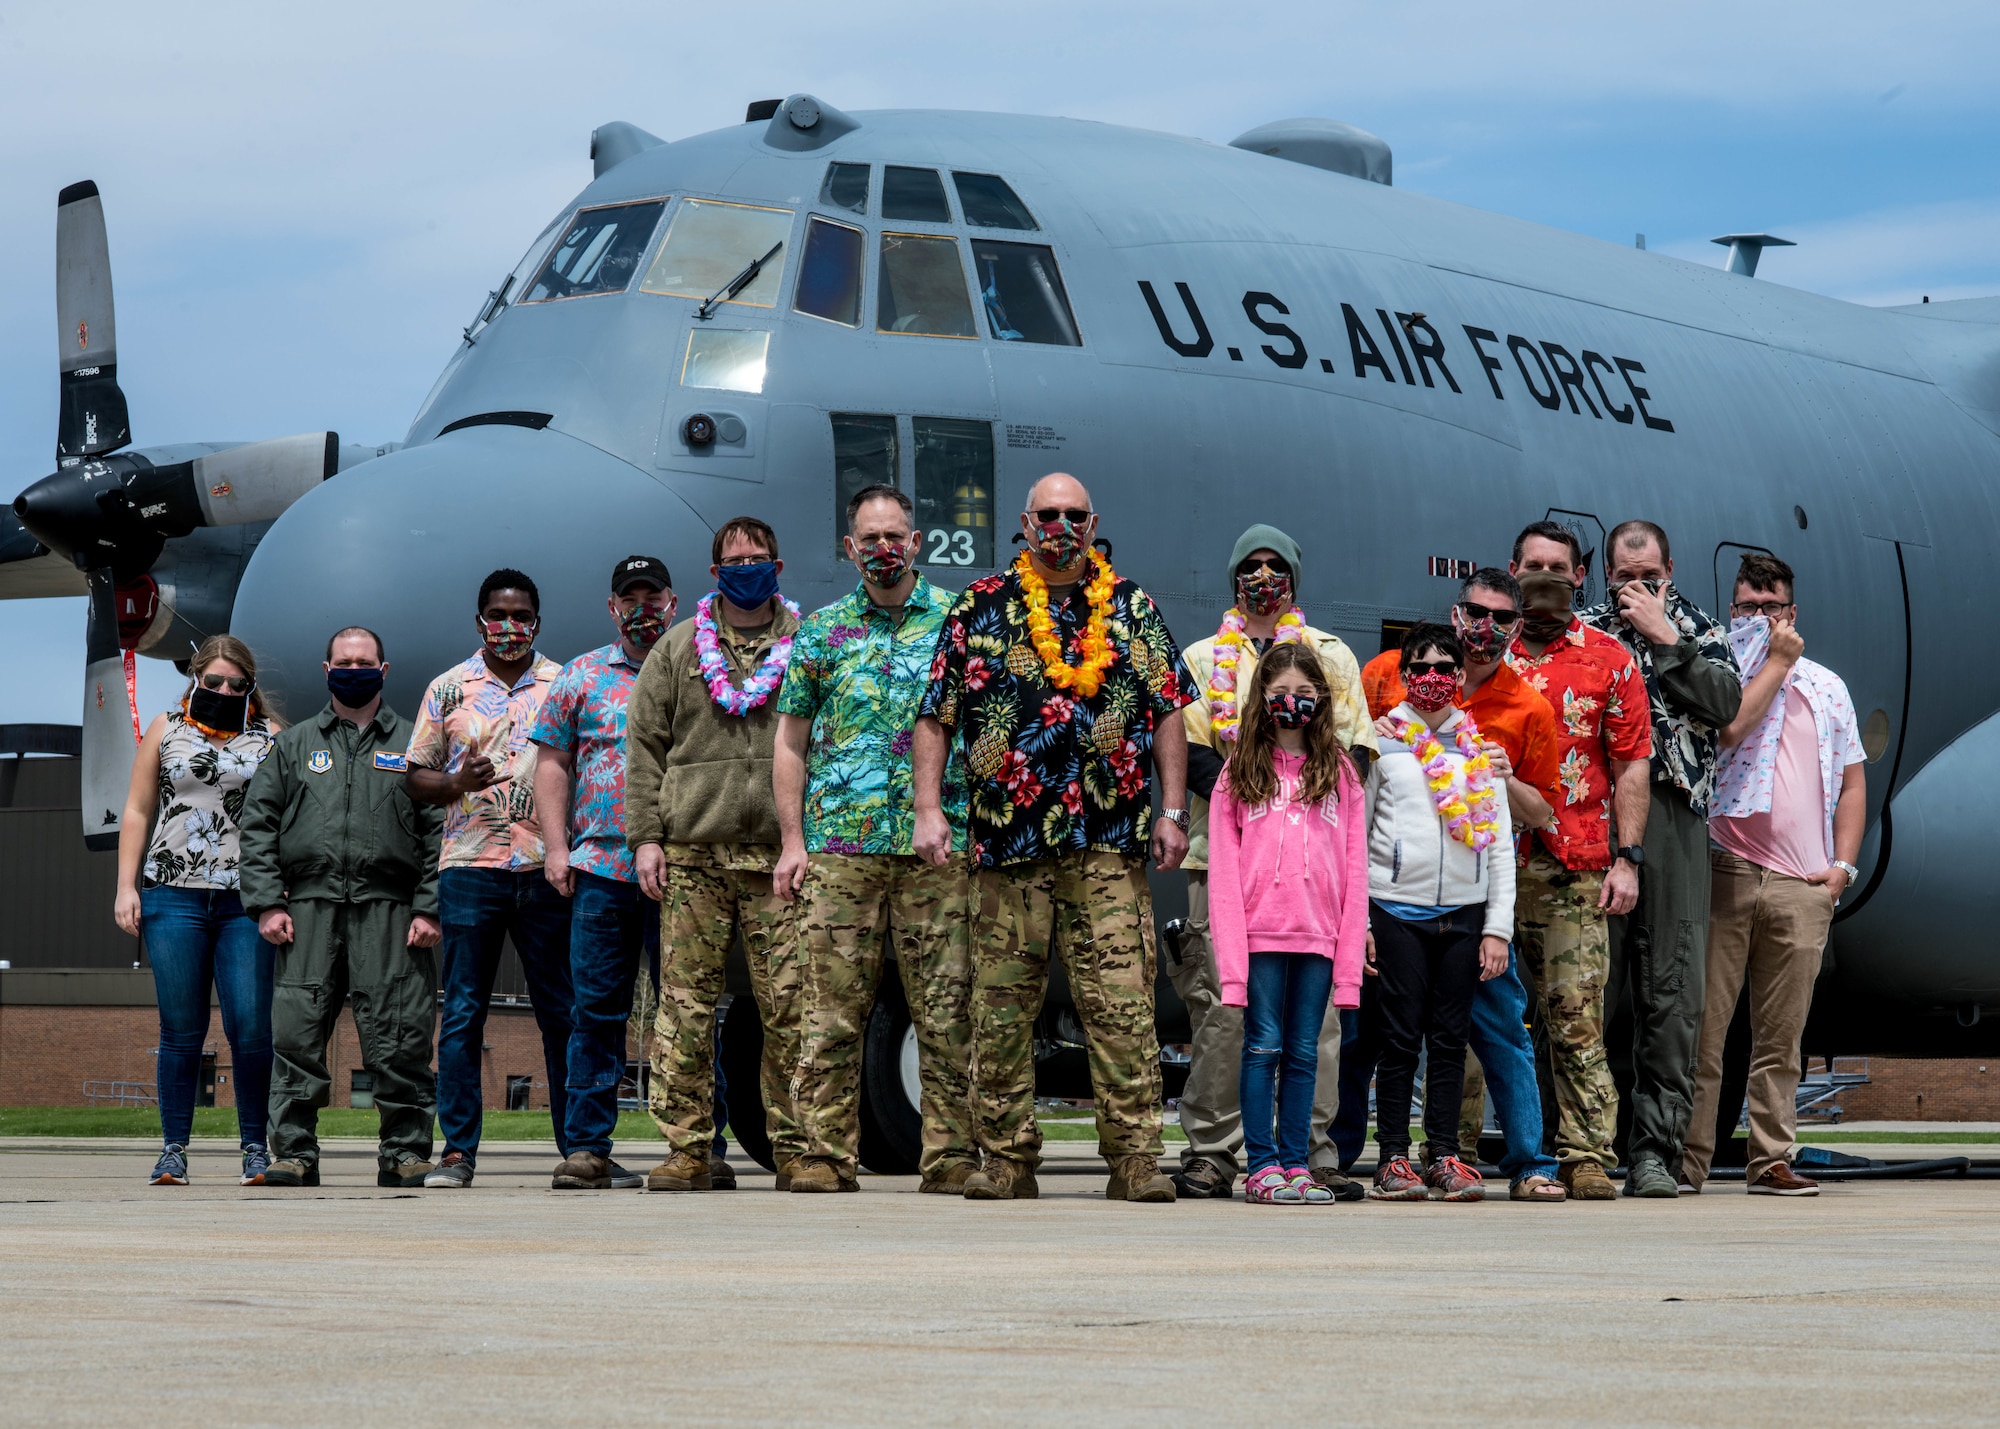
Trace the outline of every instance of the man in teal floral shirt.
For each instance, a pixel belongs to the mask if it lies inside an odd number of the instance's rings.
[[[794,1192],[855,1190],[862,1042],[881,975],[885,937],[893,937],[907,1004],[917,1033],[922,1117],[921,1186],[923,1192],[958,1194],[977,1165],[971,1126],[968,916],[969,870],[962,857],[936,867],[915,855],[911,741],[938,634],[955,596],[931,585],[913,566],[921,545],[908,496],[890,486],[865,487],[848,503],[846,549],[863,577],[856,591],[802,621],[779,697],[773,782],[783,850],[772,881],[777,896],[805,900],[801,930],[807,960],[804,1046],[792,1089],[807,1148],[790,1182]],[[967,793],[962,762],[954,760],[945,773],[943,802],[955,849],[964,849]]]

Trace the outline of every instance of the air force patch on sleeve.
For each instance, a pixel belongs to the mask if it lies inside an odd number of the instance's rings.
[[[309,756],[307,762],[308,769],[315,774],[322,774],[328,772],[332,767],[332,760],[330,750],[315,750]]]
[[[377,751],[373,757],[373,764],[375,769],[396,772],[408,772],[407,756],[405,752]]]

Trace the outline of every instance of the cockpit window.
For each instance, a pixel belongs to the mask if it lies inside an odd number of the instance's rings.
[[[998,340],[1070,346],[1082,345],[1054,256],[1050,247],[973,238],[972,243],[975,277],[991,334]]]
[[[1001,229],[1036,230],[1039,226],[1026,206],[1004,180],[996,176],[953,171],[953,177],[966,223],[970,226]]]
[[[580,210],[520,302],[527,303],[624,291],[631,281],[665,205],[665,199]]]
[[[725,289],[748,266],[789,238],[793,216],[792,210],[692,199],[683,202],[641,286],[642,292],[705,299]],[[778,302],[786,255],[781,251],[730,301],[751,306],[772,307]]]
[[[951,215],[941,180],[936,170],[910,167],[886,166],[884,173],[882,215],[884,219],[932,223],[950,223]]]
[[[884,232],[881,237],[878,313],[878,331],[944,337],[970,338],[976,336],[957,243],[953,238]]]
[[[796,311],[848,326],[859,326],[861,320],[862,276],[865,236],[862,230],[813,216],[808,221],[794,306]]]
[[[864,164],[835,162],[830,164],[818,200],[824,206],[841,208],[857,214],[866,214],[869,187],[870,165]]]

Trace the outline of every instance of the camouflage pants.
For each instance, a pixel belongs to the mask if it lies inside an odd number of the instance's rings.
[[[864,1035],[880,981],[886,941],[891,938],[917,1040],[922,1122],[921,1172],[926,1178],[942,1174],[953,1161],[972,1161],[969,1012],[971,984],[967,920],[970,874],[959,859],[940,869],[913,855],[813,855],[803,892],[800,933],[807,965],[803,1049],[791,1086],[807,1154],[832,1159],[846,1176],[858,1169],[859,1105]]]
[[[662,898],[661,981],[652,1051],[649,1110],[672,1150],[707,1155],[713,1139],[715,1013],[726,986],[726,961],[739,926],[743,937],[752,989],[765,1031],[759,1083],[773,1152],[780,1167],[803,1152],[803,1143],[788,1089],[799,1056],[804,977],[793,906],[772,896],[770,873],[669,865]]]
[[[1610,961],[1608,915],[1597,906],[1604,874],[1569,870],[1539,846],[1517,876],[1516,949],[1535,990],[1538,1040],[1546,1038],[1555,1106],[1554,1154],[1563,1162],[1594,1158],[1609,1170],[1616,1162],[1612,1147],[1618,1105],[1605,1046],[1605,993]]]
[[[1045,998],[1052,951],[1062,958],[1085,1037],[1096,1107],[1100,1154],[1107,1159],[1161,1152],[1162,1089],[1155,1021],[1156,954],[1151,902],[1143,858],[1093,850],[1068,852],[1049,860],[979,870],[975,876],[976,926],[972,937],[974,1080],[979,1142],[986,1153],[1037,1165],[1042,1138],[1034,1116],[1034,1026]]]

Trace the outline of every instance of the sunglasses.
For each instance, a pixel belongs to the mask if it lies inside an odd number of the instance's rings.
[[[1469,623],[1489,618],[1497,628],[1511,627],[1522,619],[1522,612],[1516,609],[1501,610],[1490,608],[1472,602],[1462,601],[1457,603],[1458,610]]]
[[[1067,519],[1073,524],[1082,524],[1088,521],[1093,514],[1091,511],[1082,509],[1040,508],[1031,513],[1037,522],[1044,525],[1050,525],[1061,519]]]
[[[1458,662],[1449,660],[1437,661],[1420,661],[1412,661],[1407,668],[1407,679],[1430,674],[1456,675],[1460,668]]]
[[[203,688],[212,692],[220,692],[227,688],[228,692],[239,696],[248,694],[255,686],[255,680],[247,677],[231,677],[218,674],[205,674],[200,677],[200,683]]]

